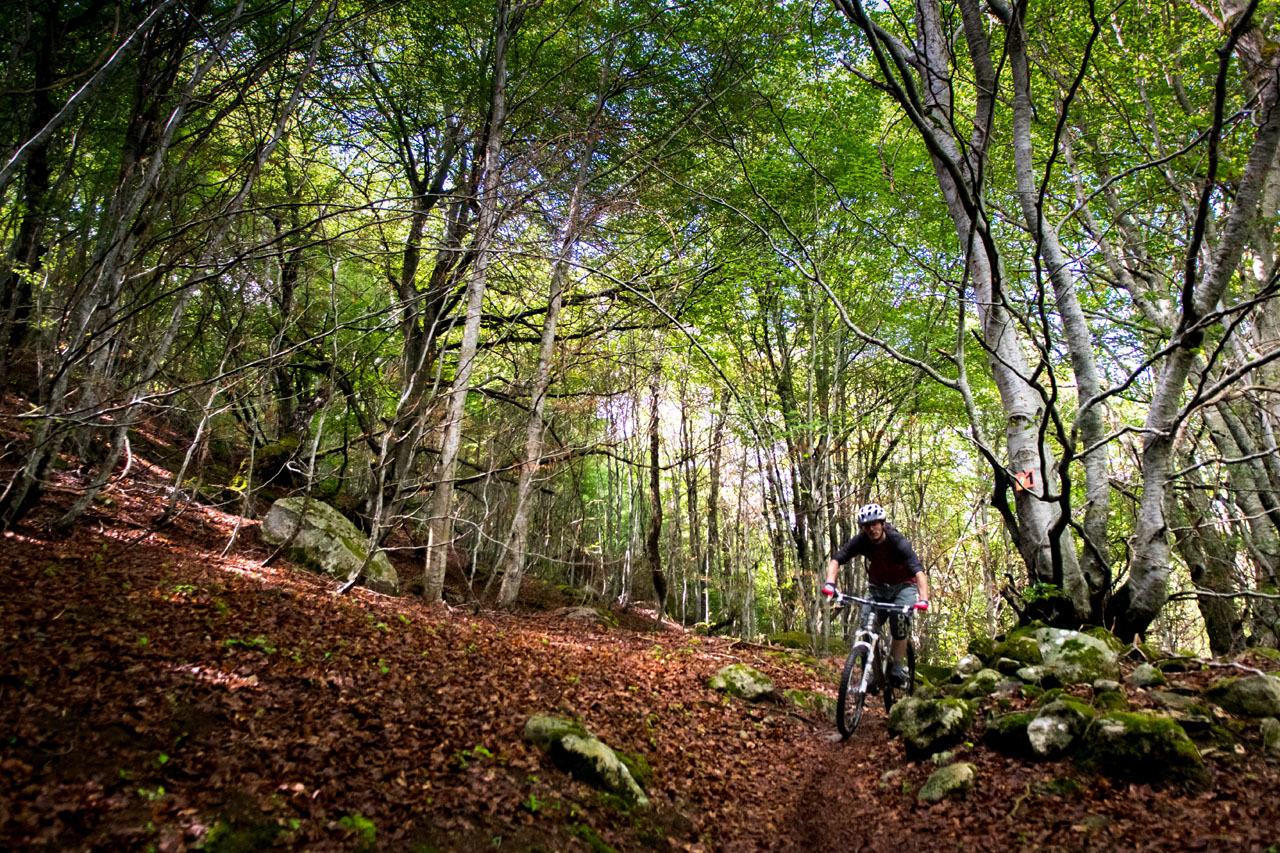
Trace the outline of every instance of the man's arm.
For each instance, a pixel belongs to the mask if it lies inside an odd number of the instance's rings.
[[[928,586],[926,573],[922,570],[916,573],[914,577],[917,586],[918,598],[918,602],[928,602]]]
[[[834,584],[839,569],[840,563],[834,557],[829,560],[829,564],[826,579],[826,584]]]
[[[858,553],[859,539],[864,534],[858,533],[843,545],[830,557],[825,585],[834,585],[840,565],[849,560]]]
[[[927,577],[921,561],[909,542],[904,535],[898,532],[898,541],[899,549],[913,575],[917,588],[918,602],[928,602],[928,588]]]

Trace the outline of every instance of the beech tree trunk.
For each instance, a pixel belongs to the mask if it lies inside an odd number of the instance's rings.
[[[1259,126],[1231,208],[1210,265],[1199,278],[1192,265],[1183,292],[1180,321],[1172,344],[1173,349],[1160,368],[1145,424],[1142,457],[1142,493],[1136,520],[1129,579],[1112,599],[1107,616],[1123,639],[1145,631],[1166,601],[1171,559],[1165,510],[1167,481],[1182,413],[1182,396],[1205,335],[1199,320],[1216,308],[1240,262],[1246,238],[1255,221],[1261,191],[1275,157],[1280,136],[1280,110],[1276,109],[1275,87],[1273,83],[1261,91],[1263,123]]]
[[[478,345],[482,307],[498,213],[498,186],[502,146],[501,137],[506,115],[507,54],[510,40],[519,23],[524,7],[513,12],[507,0],[499,0],[495,20],[492,97],[484,160],[484,173],[475,238],[475,260],[467,285],[465,321],[455,376],[448,398],[439,458],[435,469],[434,486],[430,505],[428,553],[424,574],[424,598],[428,601],[442,600],[447,565],[453,537],[453,493],[466,404]]]
[[[598,120],[604,105],[603,98],[593,119],[569,204],[561,243],[551,275],[548,308],[544,319],[537,365],[531,389],[531,403],[512,519],[499,569],[503,577],[499,593],[499,605],[507,609],[514,605],[519,591],[526,557],[528,533],[528,500],[542,453],[545,400],[550,381],[557,325],[563,301],[566,279],[581,223],[582,200],[591,172],[590,166],[598,138]]]
[[[649,453],[650,516],[648,533],[646,539],[646,553],[652,576],[657,608],[656,621],[660,629],[665,610],[667,595],[667,581],[662,567],[660,551],[660,538],[663,516],[661,496],[660,457],[659,404],[660,362],[655,362],[650,387],[650,416],[648,429]]]

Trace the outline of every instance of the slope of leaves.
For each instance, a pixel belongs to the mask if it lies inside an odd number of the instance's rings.
[[[160,513],[162,493],[142,473],[112,487],[111,499],[68,540],[47,540],[36,519],[5,537],[0,566],[6,592],[0,622],[0,842],[7,849],[112,850],[132,849],[683,850],[1124,849],[1266,849],[1280,841],[1277,768],[1249,754],[1213,768],[1214,784],[1205,791],[1160,790],[1082,777],[1078,793],[1050,794],[1049,780],[1073,773],[1068,765],[1023,765],[973,745],[959,750],[981,772],[978,791],[966,801],[924,806],[913,797],[933,765],[906,762],[900,743],[887,738],[880,709],[850,743],[839,743],[829,725],[775,705],[748,705],[707,690],[707,677],[727,663],[741,660],[770,674],[781,688],[833,689],[831,668],[766,647],[694,637],[676,627],[600,630],[533,608],[515,615],[445,609],[359,591],[337,599],[326,581],[268,558],[249,528],[241,531],[239,551],[220,557],[234,519],[208,509],[192,510],[156,533],[144,525]],[[615,749],[643,755],[654,770],[651,811],[629,813],[561,774],[519,736],[525,720],[536,711],[577,716]]]

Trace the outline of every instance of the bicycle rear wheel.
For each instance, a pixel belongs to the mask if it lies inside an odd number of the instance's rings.
[[[914,695],[916,676],[916,657],[914,643],[909,641],[907,645],[906,668],[909,680],[909,684],[905,694],[909,695]]]
[[[899,689],[895,683],[892,672],[893,660],[888,648],[882,640],[880,644],[880,653],[877,660],[881,665],[880,677],[883,688],[883,695],[886,712],[890,710],[896,699],[896,694]]]
[[[843,739],[849,738],[855,732],[863,710],[866,695],[865,690],[867,678],[868,648],[855,646],[848,657],[842,674],[837,702],[836,714],[838,727]]]
[[[886,711],[891,710],[893,704],[899,697],[896,692],[900,690],[903,696],[910,696],[914,694],[916,669],[916,661],[914,644],[908,641],[904,667],[907,677],[907,686],[902,688],[895,685],[891,674],[891,659],[888,655],[882,656],[885,661],[884,682],[886,686],[884,695]]]

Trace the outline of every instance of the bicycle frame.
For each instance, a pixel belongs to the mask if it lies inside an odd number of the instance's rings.
[[[883,675],[883,670],[885,653],[881,645],[889,642],[883,624],[876,626],[877,614],[881,612],[911,617],[913,606],[901,606],[837,592],[835,599],[835,606],[838,610],[855,603],[863,605],[860,618],[862,622],[854,634],[854,641],[851,645],[851,652],[861,647],[867,649],[869,665],[864,672],[862,682],[859,687],[864,693],[871,686],[868,682],[872,674]]]
[[[894,685],[888,677],[889,639],[883,625],[877,626],[878,616],[900,614],[910,619],[914,606],[900,606],[836,592],[835,603],[837,612],[855,603],[862,605],[860,625],[855,634],[842,676],[837,702],[837,720],[842,736],[848,738],[856,728],[861,717],[865,695],[883,690],[886,712],[893,705]],[[914,660],[909,646],[910,671],[914,672]],[[911,686],[907,685],[906,692],[911,693]]]

